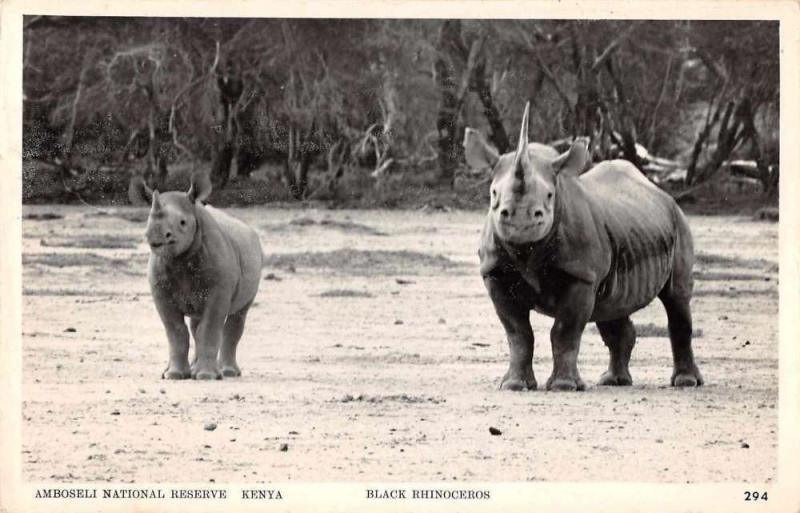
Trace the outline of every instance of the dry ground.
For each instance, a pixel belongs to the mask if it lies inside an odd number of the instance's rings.
[[[495,389],[507,366],[507,342],[477,272],[476,246],[483,215],[473,212],[304,211],[257,208],[232,211],[258,228],[269,260],[239,351],[243,377],[216,382],[161,381],[167,355],[165,336],[148,292],[142,211],[117,209],[121,216],[100,215],[89,207],[25,207],[23,270],[23,465],[28,480],[139,482],[201,482],[467,480],[506,481],[528,480],[769,481],[775,478],[777,445],[778,341],[777,225],[729,217],[691,217],[699,258],[694,311],[696,332],[695,351],[708,385],[693,390],[670,389],[671,356],[662,307],[657,302],[633,316],[640,335],[632,360],[633,388],[591,388],[582,393],[500,392]],[[583,378],[592,386],[607,365],[607,352],[593,326],[584,335],[579,363]],[[534,369],[541,384],[550,373],[549,319],[533,314],[537,342]],[[49,212],[63,218],[42,219]]]

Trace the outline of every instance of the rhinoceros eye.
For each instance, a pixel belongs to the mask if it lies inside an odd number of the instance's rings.
[[[186,220],[185,219],[181,219],[180,221],[180,225],[183,226],[187,225],[186,224]]]
[[[552,199],[553,195],[552,191],[547,194],[547,198],[548,200]]]

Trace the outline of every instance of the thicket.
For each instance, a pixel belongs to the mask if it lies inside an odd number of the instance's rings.
[[[563,147],[573,136],[590,136],[595,160],[622,156],[647,173],[683,170],[681,188],[692,188],[713,178],[733,159],[750,159],[756,164],[751,171],[768,198],[777,192],[779,61],[777,21],[685,21],[441,20],[120,18],[27,16],[24,21],[23,88],[25,188],[49,183],[66,198],[93,190],[137,201],[142,187],[165,189],[181,170],[209,172],[216,191],[263,170],[273,196],[255,194],[254,200],[342,198],[360,189],[424,183],[447,191],[461,175],[467,176],[461,146],[465,126],[478,127],[501,152],[514,147],[524,102],[532,102],[531,139]]]

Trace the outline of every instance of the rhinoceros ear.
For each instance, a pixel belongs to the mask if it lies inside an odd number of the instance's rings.
[[[146,206],[152,202],[152,196],[153,192],[146,184],[142,176],[136,175],[130,181],[128,189],[128,197],[129,201],[132,205],[141,207]]]
[[[155,192],[158,192],[149,188],[145,182],[142,182],[142,189],[141,191],[143,196],[148,200],[152,200],[153,197]]]
[[[463,144],[465,151],[465,159],[467,163],[471,168],[478,169],[493,168],[499,158],[498,152],[490,145],[486,142],[480,132],[471,128],[466,128]]]
[[[193,172],[191,178],[191,184],[187,195],[192,203],[198,202],[204,202],[210,194],[212,190],[212,184],[207,172]]]
[[[588,149],[589,139],[585,137],[579,137],[574,140],[569,150],[558,157],[553,163],[553,167],[556,174],[563,173],[578,176],[582,173],[591,159]]]

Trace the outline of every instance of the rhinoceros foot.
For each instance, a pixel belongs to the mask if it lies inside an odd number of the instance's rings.
[[[504,379],[501,383],[499,389],[502,390],[514,391],[518,391],[537,390],[537,383],[534,381],[525,381],[517,379]]]
[[[529,366],[521,371],[517,369],[509,369],[503,377],[498,388],[502,390],[516,391],[537,390],[537,383],[531,366]]]
[[[216,369],[196,369],[192,371],[192,378],[198,380],[222,380],[222,374]]]
[[[188,379],[192,377],[191,373],[187,371],[165,370],[163,374],[161,374],[161,379]]]
[[[677,387],[694,387],[703,385],[704,381],[698,369],[696,367],[688,371],[675,371],[671,379],[671,385]]]
[[[554,378],[552,375],[548,380],[546,387],[547,390],[556,391],[583,391],[586,389],[586,385],[580,377],[575,378],[569,377],[564,377]]]
[[[175,369],[168,367],[162,374],[162,379],[175,380],[189,379],[191,376],[191,371],[188,369]]]
[[[226,365],[220,366],[221,374],[225,377],[241,377],[241,370],[235,365]]]
[[[629,373],[615,373],[607,369],[601,376],[598,382],[598,386],[632,386],[632,379]]]
[[[534,378],[528,379],[519,379],[504,377],[499,386],[499,390],[520,391],[537,390],[537,383]]]

